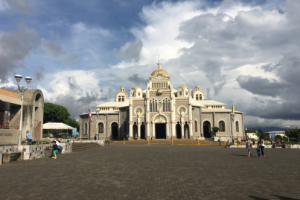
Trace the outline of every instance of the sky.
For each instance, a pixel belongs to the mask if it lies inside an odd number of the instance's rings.
[[[84,1],[62,0],[41,1],[35,0],[0,0],[0,88],[15,90],[17,84],[13,77],[16,74],[33,77],[29,88],[42,90],[46,102],[52,102],[66,107],[73,118],[79,119],[79,114],[87,113],[89,104],[93,111],[95,106],[108,101],[115,101],[115,94],[122,85],[127,91],[136,85],[146,90],[146,84],[152,71],[157,68],[158,55],[164,69],[169,73],[175,89],[183,84],[192,89],[198,84],[205,92],[206,98],[226,103],[229,110],[234,100],[236,110],[244,112],[246,127],[272,127],[299,126],[300,118],[300,78],[300,1],[294,0],[192,0],[188,1],[136,0],[90,0]],[[21,84],[27,84],[22,79]]]

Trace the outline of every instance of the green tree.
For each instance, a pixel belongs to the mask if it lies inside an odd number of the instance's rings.
[[[260,139],[265,139],[266,140],[268,138],[266,133],[264,133],[260,128],[256,134]]]
[[[247,128],[246,133],[256,133],[256,130],[254,129],[248,129]]]
[[[51,122],[61,122],[63,123],[69,118],[70,114],[67,109],[67,108],[64,107],[56,104],[45,102],[44,105],[44,123]]]
[[[296,126],[296,128],[290,129],[285,131],[286,135],[290,138],[295,138],[295,139],[298,143],[300,140],[300,128],[299,130]]]
[[[64,107],[56,104],[46,102],[44,105],[44,123],[51,122],[61,122],[73,127],[78,129],[79,131],[79,124],[76,120],[69,117],[70,115],[70,114],[67,109],[67,108]]]
[[[213,132],[216,133],[219,131],[219,127],[213,126],[215,127],[212,127]]]
[[[79,131],[79,124],[75,119],[69,118],[65,120],[64,123],[72,127],[77,128],[77,131]]]
[[[282,139],[283,139],[281,135],[277,135],[275,136],[276,142],[277,140],[282,141]]]

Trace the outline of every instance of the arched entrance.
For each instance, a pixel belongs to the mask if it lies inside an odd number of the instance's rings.
[[[211,138],[211,125],[209,121],[204,121],[203,125],[204,137],[207,138]]]
[[[112,134],[110,135],[112,135],[112,139],[117,139],[118,137],[118,124],[115,122],[114,121],[111,125],[111,130]]]
[[[177,139],[182,139],[181,129],[181,125],[178,123],[177,122],[176,129],[176,133]]]
[[[156,139],[166,139],[166,124],[164,123],[156,123],[155,125],[156,135]]]
[[[144,121],[141,126],[141,139],[145,139],[145,128]]]
[[[153,124],[154,122],[155,138],[158,139],[166,139],[167,131],[167,118],[163,115],[157,115],[154,117]]]
[[[184,135],[185,139],[190,139],[189,132],[189,127],[187,123],[187,121],[184,126]]]

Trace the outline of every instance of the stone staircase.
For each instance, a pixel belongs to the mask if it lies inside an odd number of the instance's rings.
[[[91,149],[100,148],[101,146],[99,144],[95,143],[73,143],[72,146],[72,152],[77,152],[86,150]]]
[[[173,145],[198,145],[198,140],[173,140]],[[199,145],[206,146],[211,146],[211,145],[215,146],[219,145],[219,143],[211,140],[199,140]],[[171,145],[172,144],[172,140],[166,140],[162,139],[160,140],[149,140],[149,143],[152,144],[167,144]],[[127,140],[126,139],[125,144],[148,144],[148,141],[146,140]],[[116,143],[123,144],[124,141],[114,141],[111,143]],[[221,145],[225,145],[224,141],[223,143],[222,141]]]

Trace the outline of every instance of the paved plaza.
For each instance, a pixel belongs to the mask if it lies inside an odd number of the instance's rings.
[[[245,149],[227,149],[217,146],[151,145],[143,144],[111,144],[110,146],[63,155],[59,155],[57,160],[48,159],[38,159],[30,161],[14,162],[0,166],[0,199],[111,199],[193,199],[255,199],[259,200],[270,199],[300,199],[300,150],[294,149],[266,149],[266,158],[257,158],[254,149],[252,151],[255,157],[247,158]]]

